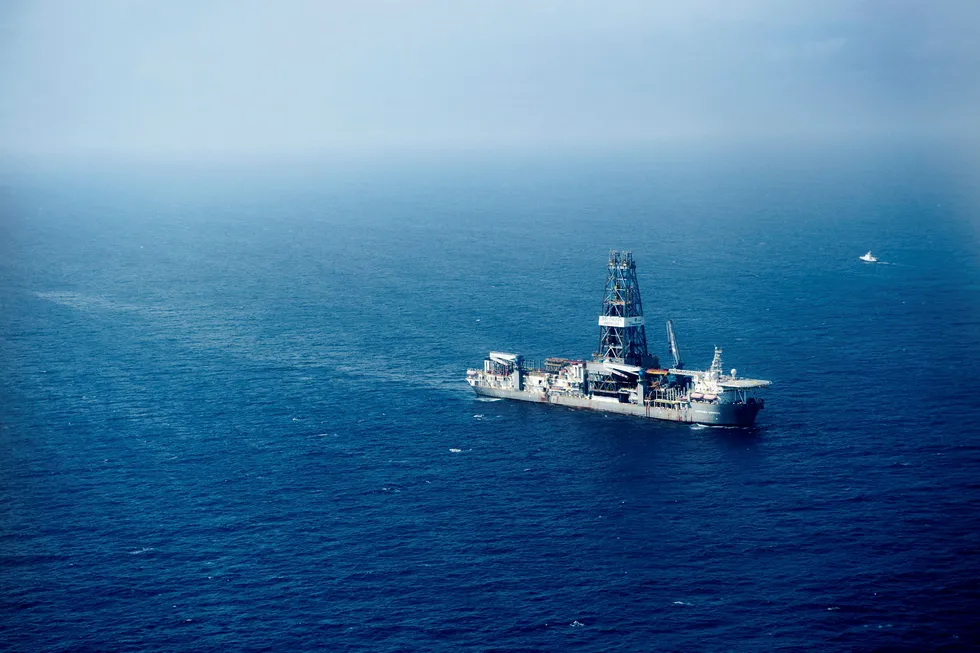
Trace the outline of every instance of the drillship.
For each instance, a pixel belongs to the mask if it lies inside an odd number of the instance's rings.
[[[770,385],[770,381],[737,377],[735,368],[725,375],[722,365],[722,350],[716,347],[710,367],[705,371],[684,369],[671,322],[666,322],[668,344],[674,366],[663,370],[657,358],[648,353],[644,318],[634,261],[631,252],[610,251],[601,315],[599,319],[599,348],[590,361],[554,357],[546,359],[542,369],[527,364],[521,355],[491,351],[484,361],[483,369],[468,369],[467,381],[477,395],[544,403],[672,421],[723,426],[750,426],[765,403],[754,392]]]

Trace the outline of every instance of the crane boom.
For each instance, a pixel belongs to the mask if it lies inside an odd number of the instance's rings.
[[[671,320],[667,319],[666,325],[669,349],[674,361],[674,368],[679,369],[683,369],[683,363],[681,360]]]

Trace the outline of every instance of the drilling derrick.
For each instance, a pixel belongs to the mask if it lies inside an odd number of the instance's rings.
[[[631,252],[621,252],[614,250],[610,252],[607,268],[607,276],[601,314],[598,321],[600,328],[599,347],[595,359],[629,365],[646,367],[653,363],[648,351],[640,293],[634,262]]]

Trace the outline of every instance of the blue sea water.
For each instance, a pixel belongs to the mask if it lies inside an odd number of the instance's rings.
[[[980,406],[975,381],[980,364],[980,175],[977,167],[940,149],[850,147],[387,163],[143,164],[8,168],[0,183],[0,400],[0,647],[13,651],[113,650],[622,651],[970,650],[980,643]],[[588,356],[595,349],[606,253],[611,248],[631,249],[637,259],[651,348],[666,359],[662,321],[672,317],[688,365],[707,365],[713,344],[724,347],[727,366],[774,382],[756,429],[716,429],[475,398],[462,378],[492,348],[529,356]],[[857,261],[869,248],[883,261],[876,266]]]

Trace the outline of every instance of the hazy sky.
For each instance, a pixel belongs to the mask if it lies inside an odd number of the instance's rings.
[[[827,134],[891,134],[971,131],[980,123],[980,0],[866,1],[857,0],[513,1],[395,1],[7,0],[0,5],[0,147],[9,151],[40,154],[89,152],[244,153],[350,150],[595,147],[666,139],[781,138]]]

